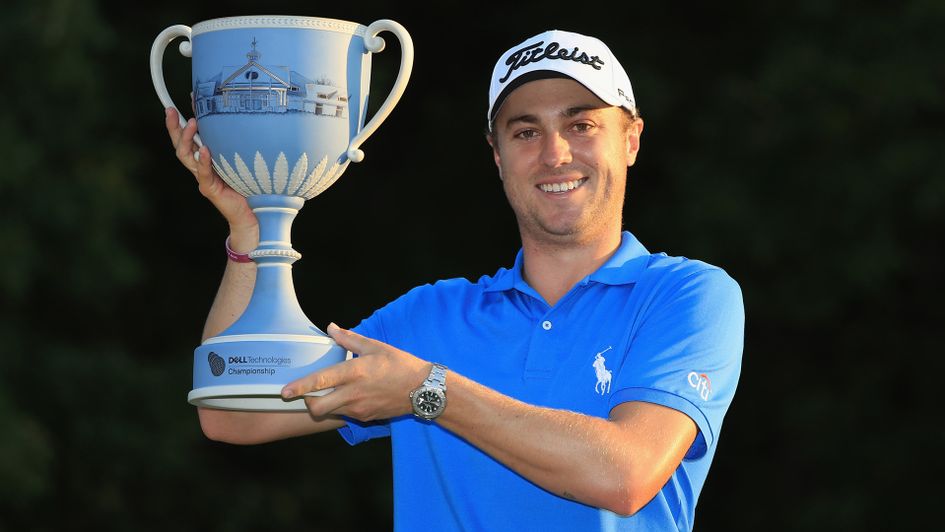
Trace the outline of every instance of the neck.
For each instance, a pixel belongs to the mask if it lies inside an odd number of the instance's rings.
[[[523,238],[523,276],[526,282],[539,293],[550,306],[554,306],[576,283],[595,271],[612,256],[621,243],[621,231],[608,231],[604,236],[583,242],[559,243],[552,243]]]

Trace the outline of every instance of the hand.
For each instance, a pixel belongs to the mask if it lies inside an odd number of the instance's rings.
[[[165,124],[179,160],[196,178],[200,193],[207,198],[228,221],[231,231],[231,246],[238,252],[245,252],[254,249],[258,242],[258,222],[245,198],[225,183],[213,169],[211,163],[211,154],[206,146],[200,148],[199,161],[195,156],[194,136],[198,130],[196,120],[192,118],[187,122],[184,128],[180,127],[177,110],[167,107]]]
[[[430,372],[431,364],[399,349],[341,328],[332,323],[326,331],[340,345],[360,356],[329,367],[287,384],[282,391],[283,399],[297,398],[309,392],[333,388],[332,392],[320,397],[304,397],[306,405],[313,416],[318,417],[330,414],[347,416],[362,421],[391,418],[411,413],[412,407],[409,397],[409,392],[420,386]]]

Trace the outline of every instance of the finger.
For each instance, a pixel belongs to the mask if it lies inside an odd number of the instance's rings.
[[[184,127],[178,130],[179,135],[178,137],[177,152],[179,157],[192,157],[195,150],[194,147],[194,140],[193,140],[197,130],[197,123],[195,119],[191,118],[185,123]]]
[[[346,349],[354,353],[361,355],[369,354],[375,351],[384,344],[363,336],[357,333],[340,327],[333,322],[327,326],[327,331],[334,341]]]
[[[179,140],[181,128],[179,115],[174,107],[169,107],[165,109],[165,125],[172,142],[176,150]]]
[[[203,146],[198,150],[199,156],[195,161],[197,168],[196,175],[199,187],[210,187],[218,178],[211,164],[211,158],[209,150],[206,146]]]
[[[304,401],[309,412],[314,416],[319,417],[335,413],[346,406],[350,398],[349,387],[341,387],[326,395],[316,397],[308,396],[304,396]]]
[[[181,163],[192,172],[196,175],[198,168],[197,160],[194,155],[196,150],[193,140],[197,130],[196,120],[192,118],[187,121],[184,128],[179,130],[178,141],[176,145],[176,154]]]
[[[329,388],[337,388],[348,381],[350,373],[349,362],[343,362],[331,366],[322,370],[312,373],[295,380],[284,386],[281,392],[282,397],[287,400],[302,396],[307,393],[322,390]]]

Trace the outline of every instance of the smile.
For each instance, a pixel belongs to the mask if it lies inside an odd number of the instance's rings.
[[[571,181],[560,183],[538,184],[538,188],[545,192],[566,192],[579,188],[588,180],[587,176],[579,179]]]

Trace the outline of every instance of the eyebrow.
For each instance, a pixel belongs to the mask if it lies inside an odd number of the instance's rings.
[[[562,116],[570,118],[585,112],[597,110],[604,108],[598,105],[591,105],[589,104],[570,107],[561,113]],[[521,115],[513,116],[506,122],[505,127],[517,122],[522,122],[532,124],[538,123],[539,121],[538,116],[531,114],[523,114]]]
[[[605,108],[598,105],[585,105],[581,106],[576,106],[568,108],[563,114],[568,117],[572,117],[579,114],[583,113],[583,112],[599,110]]]

